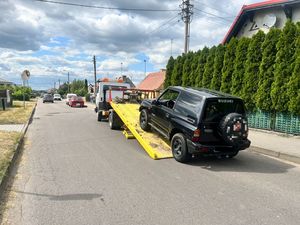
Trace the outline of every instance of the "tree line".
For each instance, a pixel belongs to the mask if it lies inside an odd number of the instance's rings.
[[[254,111],[258,109],[270,112],[289,112],[293,114],[300,115],[300,23],[295,24],[289,20],[283,29],[271,28],[267,35],[263,31],[259,31],[251,38],[232,38],[228,44],[215,46],[210,48],[206,47],[196,52],[191,52],[179,56],[175,59],[171,56],[168,62],[164,86],[184,86],[208,88],[241,97],[245,102],[248,111]]]

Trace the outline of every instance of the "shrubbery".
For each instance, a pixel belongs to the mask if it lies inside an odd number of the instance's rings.
[[[250,112],[260,109],[272,112],[289,112],[293,114],[300,115],[300,32],[300,23],[295,24],[288,20],[283,30],[272,28],[266,36],[261,30],[251,38],[232,38],[228,44],[210,48],[205,47],[197,52],[190,52],[177,57],[176,59],[170,58],[167,67],[165,87],[172,85],[176,85],[200,87],[206,87],[239,96],[243,98]]]

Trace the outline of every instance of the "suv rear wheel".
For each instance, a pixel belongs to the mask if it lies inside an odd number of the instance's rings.
[[[142,109],[140,113],[139,124],[140,122],[140,127],[145,131],[149,131],[151,128],[150,124],[149,126],[149,121],[150,119],[148,111],[146,109]]]
[[[192,157],[191,158],[191,154],[188,151],[187,146],[186,139],[182,133],[177,133],[172,137],[171,144],[172,154],[176,161],[183,163],[190,161]]]

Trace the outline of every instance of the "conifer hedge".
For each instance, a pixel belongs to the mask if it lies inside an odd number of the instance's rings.
[[[206,47],[196,52],[191,52],[178,56],[175,60],[172,56],[168,61],[166,74],[165,87],[172,85],[203,87],[209,88],[232,94],[243,98],[246,104],[248,111],[262,110],[268,112],[289,113],[296,116],[300,116],[300,24],[295,24],[288,20],[285,26],[282,30],[273,28],[265,35],[261,30],[251,38],[233,38],[225,45],[214,46],[210,48]]]

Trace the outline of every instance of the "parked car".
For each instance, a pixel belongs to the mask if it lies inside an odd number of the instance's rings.
[[[56,100],[61,101],[62,99],[60,94],[54,94],[54,100]]]
[[[54,99],[52,95],[53,94],[44,94],[43,99],[43,103],[48,102],[54,103]]]
[[[70,93],[68,95],[67,93],[66,100],[66,104],[69,105],[70,99],[75,96],[78,96],[76,94]]]
[[[148,131],[152,128],[170,141],[173,157],[180,162],[186,162],[190,160],[193,154],[199,154],[211,156],[228,157],[230,158],[236,156],[240,150],[244,150],[250,146],[250,141],[247,139],[248,135],[248,124],[243,99],[223,93],[206,89],[202,89],[178,87],[169,87],[155,100],[145,100],[141,103],[140,110],[140,125],[143,130]]]
[[[69,106],[74,107],[78,106],[80,107],[84,107],[84,102],[82,97],[78,96],[74,96],[70,99],[69,104]]]

